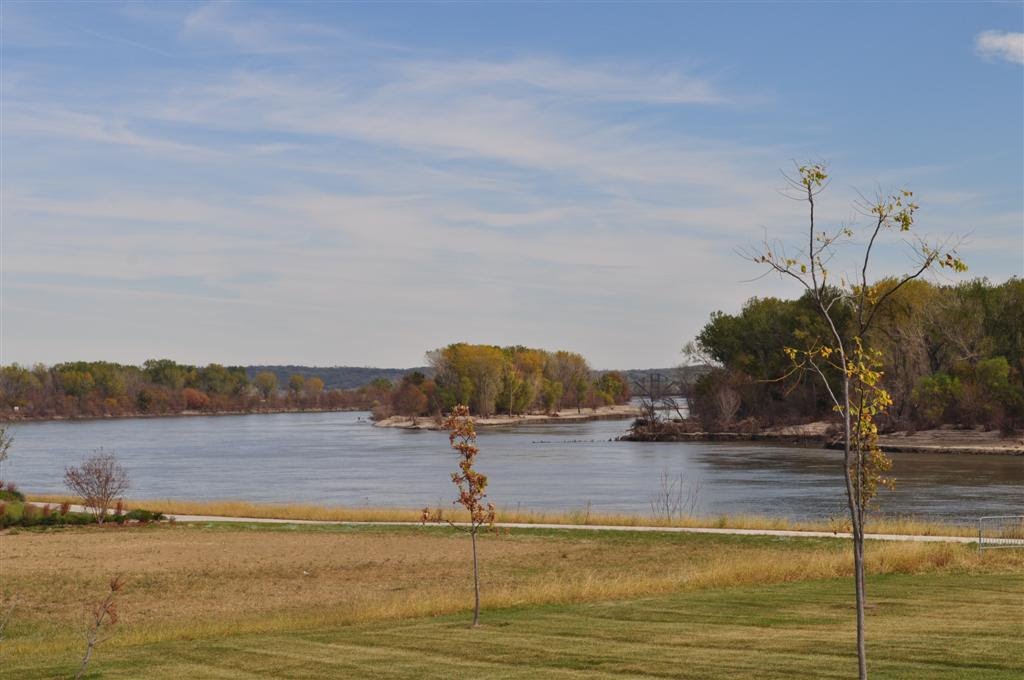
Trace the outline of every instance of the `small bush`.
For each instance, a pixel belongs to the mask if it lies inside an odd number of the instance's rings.
[[[17,491],[0,490],[0,500],[8,501],[23,502],[24,500],[24,495]]]
[[[18,490],[17,485],[12,482],[8,482],[5,484],[0,481],[0,500],[24,502],[25,498],[23,494]]]
[[[133,509],[124,515],[125,519],[144,523],[156,521],[162,521],[166,519],[165,515],[161,512],[142,509]]]

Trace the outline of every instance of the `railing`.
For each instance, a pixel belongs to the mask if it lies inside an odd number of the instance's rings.
[[[1002,516],[987,516],[978,518],[978,547],[979,553],[985,549],[1002,548],[1024,548],[1024,515],[1004,515]]]

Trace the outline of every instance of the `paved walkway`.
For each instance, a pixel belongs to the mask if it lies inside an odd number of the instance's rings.
[[[567,530],[683,533],[814,538],[850,538],[850,534],[841,532],[750,529],[670,527],[646,526],[548,524],[531,523],[495,523],[501,528]],[[417,522],[372,522],[288,519],[196,515],[168,515],[178,522],[203,523],[224,522],[282,524],[372,526],[422,526]],[[939,542],[970,543],[977,542],[977,537],[886,534],[866,534],[865,539],[872,540],[921,542]],[[80,511],[79,505],[72,508]]]

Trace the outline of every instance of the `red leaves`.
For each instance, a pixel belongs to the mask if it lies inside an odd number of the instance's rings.
[[[449,432],[450,446],[462,456],[458,464],[460,472],[452,474],[452,481],[457,486],[459,494],[455,503],[464,507],[470,514],[471,531],[475,532],[480,525],[493,525],[495,518],[495,509],[493,504],[483,502],[486,497],[487,477],[472,468],[479,451],[475,444],[476,438],[475,428],[472,420],[469,416],[469,406],[457,405],[444,423]]]

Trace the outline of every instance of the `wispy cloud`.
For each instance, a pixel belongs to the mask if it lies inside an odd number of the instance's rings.
[[[344,33],[326,25],[294,20],[251,7],[240,7],[238,3],[227,1],[218,1],[203,5],[189,12],[183,19],[182,34],[185,39],[205,42],[209,45],[218,45],[243,52],[257,54],[277,54],[307,51],[321,48],[323,39],[344,37]]]
[[[814,142],[806,128],[761,135],[778,102],[761,96],[756,80],[742,88],[691,61],[626,55],[614,60],[538,49],[450,51],[381,44],[282,6],[215,3],[197,6],[132,4],[118,11],[123,23],[93,24],[84,48],[131,55],[127,64],[112,58],[79,68],[21,55],[5,68],[3,211],[7,282],[16,309],[36,311],[8,323],[54,340],[29,342],[26,332],[7,340],[30,360],[67,358],[58,320],[124,310],[125,324],[112,323],[104,345],[125,360],[153,351],[195,360],[287,360],[416,363],[421,349],[453,340],[439,306],[452,299],[472,309],[479,340],[577,348],[604,365],[629,363],[610,358],[648,352],[667,360],[714,308],[730,308],[752,294],[792,293],[782,282],[743,283],[753,275],[733,254],[733,245],[758,238],[760,225],[781,236],[804,231],[803,206],[780,198],[778,168]],[[945,216],[942,228],[968,216],[998,239],[1014,239],[1004,219],[988,229],[984,213],[1012,214],[1013,205],[992,207],[989,187],[943,181],[963,161],[902,158],[882,167],[842,169],[852,184],[928,179],[921,203]],[[846,220],[851,189],[836,185],[819,213],[823,224]],[[243,348],[237,346],[238,329],[259,327]],[[288,323],[265,324],[267,309]],[[145,68],[132,69],[132,59],[149,59]]]
[[[422,60],[401,65],[410,87],[431,91],[459,88],[482,88],[495,93],[509,87],[522,87],[560,97],[577,97],[594,101],[612,101],[657,104],[721,104],[728,100],[709,80],[691,75],[679,69],[657,65],[600,63],[583,65],[570,63],[554,58],[531,57],[504,61],[460,61]]]
[[[1024,64],[1024,33],[989,30],[976,35],[975,48],[978,54],[985,58],[993,60],[1003,60],[1013,63]]]

